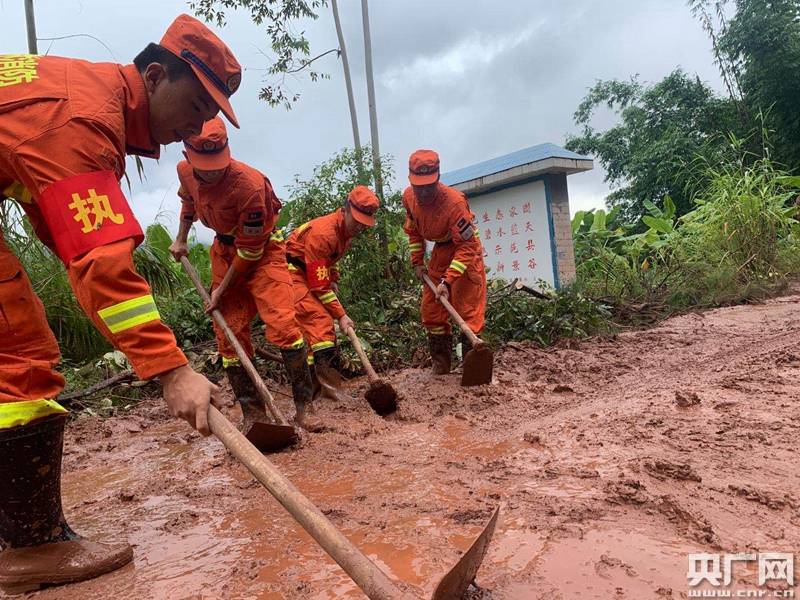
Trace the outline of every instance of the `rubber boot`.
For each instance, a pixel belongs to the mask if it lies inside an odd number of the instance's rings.
[[[445,334],[428,334],[429,346],[432,363],[433,374],[440,375],[451,373],[452,348],[452,335],[449,333]]]
[[[281,349],[285,369],[292,388],[292,393],[296,411],[295,422],[299,427],[311,432],[321,431],[324,427],[321,421],[310,415],[313,392],[313,385],[307,361],[307,352],[305,346],[297,349]]]
[[[2,477],[0,488],[0,573],[0,590],[10,594],[24,593],[48,585],[57,585],[90,579],[115,570],[131,562],[133,558],[132,548],[127,544],[110,544],[95,542],[84,538],[74,532],[67,523],[62,510],[60,485],[64,427],[67,419],[66,415],[51,415],[22,426],[0,429],[0,473]]]
[[[271,423],[263,403],[257,396],[253,383],[243,366],[239,365],[232,365],[225,368],[226,375],[237,402],[240,404],[243,416],[243,420],[239,426],[239,431],[246,435],[250,430],[255,422],[261,422]]]
[[[308,365],[310,375],[312,383],[312,402],[316,402],[320,398],[322,394],[322,387],[316,374],[316,369],[314,363]]]
[[[332,347],[319,350],[314,352],[314,365],[316,378],[321,388],[320,392],[320,396],[325,397],[338,402],[347,402],[350,400],[347,396],[341,389],[342,383],[342,378],[340,374],[332,364],[335,358],[336,352],[336,347]]]

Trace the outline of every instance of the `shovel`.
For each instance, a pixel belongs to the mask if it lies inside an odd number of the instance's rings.
[[[218,309],[211,312],[213,318],[224,332],[229,342],[234,348],[243,366],[253,383],[260,398],[274,418],[277,423],[270,423],[266,421],[256,421],[246,433],[246,438],[262,452],[277,452],[297,442],[297,433],[294,427],[289,424],[275,404],[272,396],[233,332]],[[184,269],[194,284],[200,296],[206,303],[210,303],[210,297],[203,286],[198,274],[187,257],[183,256],[180,261]]]
[[[473,332],[447,299],[439,297],[438,301],[442,304],[470,341],[472,348],[464,357],[461,385],[466,387],[491,383],[493,366],[493,351]],[[427,274],[423,273],[422,278],[435,295],[436,287]]]
[[[371,600],[422,600],[419,596],[404,591],[339,531],[311,501],[307,498],[213,406],[209,405],[208,420],[211,431],[308,533],[342,568]],[[431,600],[460,600],[473,580],[482,562],[494,531],[499,511],[498,507],[483,530],[453,568],[444,575],[435,590]]]
[[[397,410],[397,393],[391,385],[380,378],[373,368],[365,352],[362,347],[359,339],[355,332],[352,328],[348,328],[346,332],[364,367],[367,372],[370,383],[370,387],[365,393],[365,397],[369,404],[378,415],[383,416],[389,415]]]

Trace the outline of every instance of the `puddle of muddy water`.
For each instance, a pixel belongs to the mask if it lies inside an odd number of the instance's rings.
[[[701,551],[680,540],[652,532],[609,529],[588,531],[580,540],[575,538],[546,540],[539,533],[511,528],[498,532],[487,560],[501,568],[519,572],[519,578],[505,587],[500,597],[506,600],[528,600],[532,598],[579,598],[587,600],[607,600],[611,598],[635,598],[684,597],[688,587],[686,578],[688,553]],[[522,553],[513,552],[514,547],[524,549]]]
[[[485,439],[485,434],[464,420],[445,416],[442,428],[444,435],[440,443],[441,447],[459,455],[468,455],[488,460],[495,460],[512,454],[526,447],[522,439],[511,438],[496,440]]]

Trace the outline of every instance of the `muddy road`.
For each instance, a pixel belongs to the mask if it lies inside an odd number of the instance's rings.
[[[653,329],[542,350],[515,344],[497,353],[494,385],[460,389],[457,374],[437,379],[424,370],[407,370],[389,376],[403,398],[399,414],[387,421],[371,413],[362,397],[367,381],[352,382],[353,403],[321,406],[319,413],[332,427],[272,459],[356,544],[393,575],[427,594],[499,503],[500,522],[471,597],[487,599],[688,598],[687,554],[791,552],[800,563],[800,295],[796,293],[759,305],[728,308],[674,318]],[[149,598],[339,599],[364,596],[214,438],[204,439],[169,417],[160,403],[152,400],[126,415],[110,419],[78,418],[68,428],[64,483],[65,509],[76,530],[105,539],[127,539],[135,546],[135,564],[98,580],[32,594],[32,598],[139,600]],[[763,589],[767,597],[789,597],[788,584],[773,579],[758,588],[756,562],[736,562],[730,587],[706,589]]]

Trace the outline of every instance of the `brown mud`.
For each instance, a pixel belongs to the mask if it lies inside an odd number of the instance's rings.
[[[687,557],[689,553],[794,552],[800,564],[800,294],[751,305],[675,317],[652,329],[541,350],[515,343],[496,354],[495,384],[471,388],[459,388],[459,373],[437,378],[423,370],[407,370],[388,377],[402,397],[398,412],[385,421],[373,413],[363,399],[367,379],[351,384],[352,403],[322,405],[318,413],[331,427],[324,433],[304,437],[297,448],[270,457],[355,543],[391,574],[430,595],[439,576],[452,565],[498,503],[502,508],[497,530],[477,579],[476,599],[688,598]],[[30,598],[67,600],[171,598],[339,599],[363,597],[356,587],[214,438],[204,439],[168,416],[162,404],[154,400],[123,416],[102,420],[90,417],[75,419],[68,428],[64,472],[65,510],[75,530],[108,541],[128,540],[134,545],[135,563],[101,579],[31,594]],[[754,565],[735,570],[734,587],[757,589]],[[282,408],[291,415],[290,403],[281,399]]]

